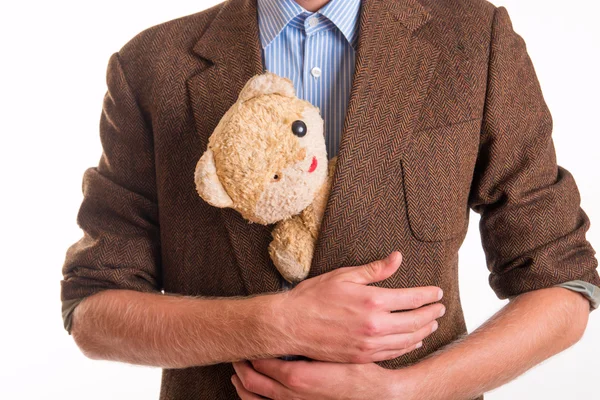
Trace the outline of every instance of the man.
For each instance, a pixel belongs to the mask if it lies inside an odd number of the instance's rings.
[[[63,271],[62,296],[65,326],[88,357],[164,367],[160,399],[296,398],[301,399],[483,399],[483,393],[508,382],[536,364],[576,343],[584,332],[590,310],[598,307],[599,279],[594,251],[584,237],[590,222],[579,206],[578,188],[569,172],[557,165],[551,136],[552,122],[522,38],[514,32],[506,9],[482,0],[362,0],[230,0],[205,11],[152,27],[136,36],[110,58],[100,133],[104,150],[98,166],[84,172],[84,199],[77,219],[85,236],[69,248]],[[235,99],[245,81],[266,69],[291,78],[299,95],[319,106],[325,118],[329,156],[338,155],[338,164],[308,280],[286,291],[266,252],[272,227],[246,223],[233,209],[215,209],[199,199],[193,187],[193,168],[216,124]],[[511,302],[474,332],[467,335],[458,293],[457,253],[467,229],[469,208],[481,213],[481,233],[494,293]],[[289,354],[304,356],[316,361],[285,361],[277,357]]]

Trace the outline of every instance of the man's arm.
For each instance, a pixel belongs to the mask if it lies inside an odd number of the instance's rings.
[[[431,354],[417,363],[407,368],[395,371],[398,377],[390,379],[397,384],[395,391],[400,398],[411,399],[446,400],[462,400],[471,399],[507,383],[544,360],[568,348],[580,339],[586,328],[589,312],[589,301],[578,293],[559,287],[537,290],[519,295],[475,331],[470,334]],[[406,398],[406,386],[412,387],[410,394]]]
[[[399,267],[401,258],[397,252],[389,257],[363,266],[341,268],[333,272],[305,281],[292,291],[246,297],[204,298],[146,293],[129,290],[105,290],[86,298],[75,308],[71,333],[82,352],[90,358],[116,361],[167,368],[182,368],[248,359],[294,354],[337,361],[378,361],[397,357],[415,349],[420,342],[431,333],[443,307],[440,303],[425,305],[439,300],[440,289],[436,287],[409,288],[397,290],[365,286],[389,277]],[[390,314],[391,309],[410,310],[404,313]],[[370,324],[378,324],[377,334],[369,329]],[[317,318],[314,310],[319,310]]]
[[[277,336],[281,322],[281,314],[274,314],[279,295],[275,294],[250,297],[228,298],[203,298],[154,294],[127,290],[106,290],[85,299],[74,309],[72,336],[83,353],[90,358],[117,361],[164,368],[182,368],[234,360],[244,357],[282,354],[284,344]]]

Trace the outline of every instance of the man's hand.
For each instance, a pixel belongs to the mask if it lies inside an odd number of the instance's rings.
[[[367,363],[396,358],[420,346],[422,340],[438,328],[436,319],[444,314],[446,308],[439,303],[422,306],[440,300],[442,295],[441,289],[435,286],[394,289],[384,288],[366,285],[389,278],[398,268],[402,260],[400,252],[393,252],[387,258],[361,266],[339,268],[331,272],[303,281],[290,291],[282,294],[279,313],[282,317],[281,337],[287,354],[303,355],[314,360],[356,363]],[[391,313],[397,310],[407,310],[403,312]]]
[[[257,400],[264,397],[275,400],[284,399],[305,399],[315,400],[338,399],[388,399],[394,396],[399,396],[398,387],[403,386],[408,393],[409,386],[399,385],[400,376],[397,371],[392,372],[373,363],[365,364],[349,364],[312,361],[284,361],[277,359],[263,359],[233,363],[237,375],[232,375],[232,381],[241,400]]]

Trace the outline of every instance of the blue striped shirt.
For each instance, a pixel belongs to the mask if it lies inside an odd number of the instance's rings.
[[[293,0],[258,0],[258,21],[263,60],[266,70],[288,78],[293,82],[298,97],[307,101],[319,108],[325,123],[325,135],[328,157],[337,155],[355,68],[355,52],[358,36],[358,24],[360,0],[331,0],[317,12],[309,12]]]

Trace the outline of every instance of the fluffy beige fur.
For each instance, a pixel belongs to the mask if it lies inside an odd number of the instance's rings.
[[[222,208],[227,207],[233,208],[249,221],[267,225],[277,223],[272,232],[273,238],[268,250],[275,265],[284,278],[290,282],[299,282],[308,275],[325,206],[329,194],[335,163],[335,158],[328,162],[323,131],[324,125],[318,109],[309,102],[296,98],[292,81],[269,72],[250,78],[240,93],[237,101],[224,115],[209,139],[208,148],[198,161],[195,172],[195,181],[198,194],[211,205]],[[308,129],[303,137],[295,136],[292,130],[293,121],[303,121]],[[316,160],[316,169],[311,170]]]

